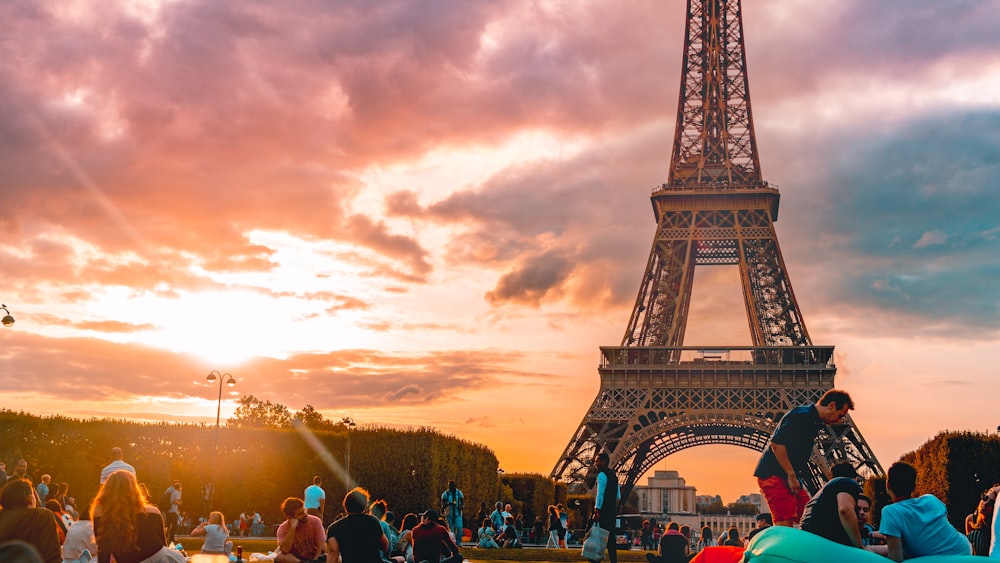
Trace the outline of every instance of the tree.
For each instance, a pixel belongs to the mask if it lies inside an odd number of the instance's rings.
[[[311,405],[307,404],[304,408],[299,411],[295,416],[295,421],[300,423],[311,430],[318,431],[316,430],[332,431],[340,429],[341,425],[324,418],[322,414]]]
[[[252,395],[245,395],[239,401],[239,405],[235,411],[234,416],[227,421],[228,426],[238,428],[290,428],[292,424],[292,416],[288,408],[278,403],[273,403],[269,400],[263,402]]]

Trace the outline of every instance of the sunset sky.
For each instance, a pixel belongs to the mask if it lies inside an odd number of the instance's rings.
[[[221,405],[224,419],[244,394],[365,424],[432,427],[492,447],[505,471],[550,472],[598,391],[598,346],[620,344],[655,231],[649,191],[666,180],[676,115],[685,13],[684,1],[416,1],[13,0],[0,3],[0,270],[3,301],[18,321],[0,332],[0,407],[33,413],[214,423],[218,387],[204,382],[208,370],[231,372],[239,384]],[[1000,12],[990,0],[748,0],[744,15],[751,98],[764,178],[782,190],[777,235],[813,343],[836,346],[839,385],[855,397],[854,419],[884,467],[944,429],[996,430],[1000,417],[995,396],[1000,330]],[[750,340],[735,265],[698,270],[686,345],[748,345]],[[718,446],[689,449],[656,466],[679,471],[702,494],[721,494],[727,502],[754,490],[752,451]]]

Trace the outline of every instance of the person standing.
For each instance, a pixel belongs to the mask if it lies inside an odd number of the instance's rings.
[[[275,563],[298,563],[312,561],[318,558],[324,549],[324,532],[322,522],[318,517],[306,513],[303,500],[297,498],[289,497],[284,500],[280,508],[286,519],[277,529],[278,550],[274,559]]]
[[[114,471],[120,470],[124,470],[129,472],[136,476],[136,472],[133,466],[127,463],[123,459],[123,450],[119,447],[113,447],[111,451],[112,461],[102,469],[100,477],[100,484],[103,484]]]
[[[308,486],[304,491],[304,504],[308,514],[318,517],[325,524],[324,518],[325,508],[325,491],[322,487],[322,480],[320,476],[313,476],[312,485]]]
[[[166,514],[163,515],[166,526],[167,540],[171,545],[176,541],[175,534],[180,517],[180,505],[182,501],[182,487],[180,481],[174,480],[172,486],[165,491],[164,495],[169,494],[169,507]]]
[[[617,507],[621,497],[617,476],[609,467],[610,458],[607,453],[601,452],[596,457],[594,463],[598,473],[593,519],[598,522],[599,526],[609,533],[607,545],[608,556],[610,563],[617,563],[616,529]]]
[[[451,480],[448,484],[448,488],[441,494],[441,501],[442,511],[445,515],[449,527],[456,536],[459,547],[463,536],[464,525],[462,516],[464,509],[464,496],[461,490],[458,489],[455,481]]]
[[[332,523],[327,530],[327,561],[335,563],[340,556],[342,563],[370,563],[383,561],[383,553],[389,551],[389,543],[379,520],[374,516],[365,513],[370,497],[365,489],[357,487],[346,493],[343,502],[343,508],[346,515]]]
[[[814,449],[816,437],[823,427],[840,422],[855,405],[847,392],[831,388],[814,404],[795,407],[783,416],[760,460],[754,472],[758,484],[772,514],[775,525],[791,526],[799,523],[806,504],[809,500],[809,493],[801,486],[799,478],[809,475],[808,460]]]
[[[556,506],[559,517],[560,523],[558,530],[558,535],[559,545],[564,549],[568,548],[567,547],[566,537],[569,529],[569,516],[568,512],[560,502]]]

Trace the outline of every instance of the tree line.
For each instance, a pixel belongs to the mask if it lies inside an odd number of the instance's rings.
[[[213,510],[221,510],[231,522],[240,512],[259,511],[267,523],[283,521],[279,508],[284,497],[299,496],[318,474],[327,493],[326,521],[336,518],[345,492],[354,486],[365,486],[375,499],[384,499],[397,515],[440,507],[440,496],[450,479],[457,482],[465,495],[467,524],[471,525],[482,501],[492,510],[495,501],[509,502],[528,519],[545,513],[546,505],[566,501],[566,485],[534,474],[500,475],[496,454],[487,447],[425,428],[400,430],[369,425],[354,428],[347,420],[329,421],[309,405],[295,413],[279,404],[244,396],[233,418],[219,428],[206,424],[146,423],[115,419],[76,419],[60,416],[43,417],[0,409],[0,457],[11,469],[18,458],[29,462],[29,474],[35,482],[43,474],[50,474],[55,482],[67,482],[80,510],[97,495],[101,468],[110,462],[110,449],[120,446],[154,500],[176,479],[183,483],[183,507],[195,521],[209,510],[201,492],[215,479]],[[350,477],[346,476],[348,444],[350,449]]]

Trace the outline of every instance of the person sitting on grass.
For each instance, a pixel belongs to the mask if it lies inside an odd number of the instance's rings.
[[[208,520],[200,523],[196,528],[191,531],[191,536],[204,536],[205,540],[200,553],[207,554],[217,554],[228,555],[232,552],[233,542],[228,540],[229,536],[229,531],[225,524],[225,519],[223,514],[217,510],[210,513]]]
[[[498,544],[504,548],[519,548],[523,547],[521,542],[512,516],[507,516],[505,520],[506,521],[506,525],[503,531],[497,536],[496,541]]]

